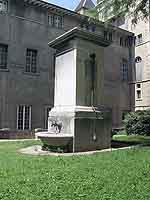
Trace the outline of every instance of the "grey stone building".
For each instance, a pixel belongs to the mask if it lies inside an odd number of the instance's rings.
[[[106,49],[105,56],[105,88],[104,103],[113,109],[113,122],[114,126],[119,126],[121,121],[122,112],[131,110],[133,106],[134,102],[131,101],[131,96],[134,92],[132,86],[127,83],[132,80],[132,75],[134,72],[132,60],[134,51],[134,49],[130,41],[133,35],[133,34],[118,28],[118,29],[112,26],[105,27],[102,22],[91,20],[87,17],[77,13],[40,0],[0,0],[0,22],[1,26],[0,31],[0,128],[9,128],[15,130],[17,129],[22,131],[27,130],[31,130],[37,128],[47,128],[47,121],[48,111],[53,107],[54,87],[54,74],[55,74],[53,58],[55,51],[48,47],[48,42],[57,36],[74,27],[79,26],[88,31],[95,31],[104,36],[104,40],[112,40],[112,45]],[[119,38],[122,36],[127,38],[128,42],[126,46],[121,46]]]
[[[135,105],[134,109],[135,111],[139,110],[143,110],[150,109],[150,52],[149,54],[150,46],[150,19],[148,18],[144,20],[139,18],[137,24],[133,24],[132,21],[134,17],[131,13],[126,14],[126,16],[118,17],[114,16],[111,9],[106,13],[105,9],[104,8],[104,0],[97,0],[97,9],[99,13],[99,19],[102,21],[112,23],[114,26],[119,27],[123,29],[128,31],[132,31],[135,35],[135,55],[134,59],[135,65],[135,75],[132,82],[129,84],[133,84],[135,88],[135,95],[133,100]]]

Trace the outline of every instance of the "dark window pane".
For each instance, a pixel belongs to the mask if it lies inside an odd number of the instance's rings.
[[[8,46],[6,45],[0,44],[0,68],[2,69],[6,69],[7,68],[7,64],[8,50]]]

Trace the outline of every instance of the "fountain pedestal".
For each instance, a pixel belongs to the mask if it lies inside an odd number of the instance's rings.
[[[49,46],[56,49],[55,72],[55,90],[54,107],[49,114],[48,125],[49,144],[51,145],[54,143],[59,145],[60,137],[64,138],[65,136],[70,137],[70,141],[72,152],[86,151],[100,149],[110,148],[111,143],[111,111],[103,106],[104,102],[104,49],[110,44],[103,39],[100,35],[79,29],[80,28],[74,28],[49,43]],[[54,139],[54,135],[57,142],[52,142]],[[58,144],[57,141],[57,137],[59,137]]]

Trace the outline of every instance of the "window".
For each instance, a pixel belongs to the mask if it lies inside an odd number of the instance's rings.
[[[19,107],[18,105],[17,112],[17,129],[20,130],[30,130],[31,128],[31,106],[26,106],[20,105]]]
[[[124,41],[123,37],[120,37],[120,46],[123,46],[124,45]]]
[[[51,14],[49,14],[48,18],[48,22],[50,26],[58,28],[63,28],[64,26],[64,17],[59,15]]]
[[[139,56],[138,55],[135,59],[135,63],[139,63],[142,62],[142,58]]]
[[[107,33],[108,32],[104,31],[104,40],[107,40]]]
[[[26,72],[36,73],[37,71],[37,65],[36,67],[37,63],[37,50],[27,49],[26,56]]]
[[[134,37],[132,36],[127,36],[125,37],[120,37],[120,46],[126,47],[130,47],[130,46],[134,45]]]
[[[127,60],[123,59],[121,66],[121,69],[122,81],[127,81],[128,79],[128,64]]]
[[[95,25],[89,25],[85,23],[83,24],[84,23],[80,24],[80,27],[85,30],[87,30],[91,32],[95,32],[96,30],[96,29]]]
[[[0,12],[7,12],[8,8],[8,1],[4,0],[0,0]]]
[[[54,15],[52,14],[48,16],[48,22],[50,26],[54,26]]]
[[[48,129],[48,124],[49,112],[51,111],[51,107],[46,107],[45,110],[45,129]]]
[[[140,35],[137,35],[136,40],[136,45],[138,45],[142,43],[143,41],[143,39],[142,34],[138,34]]]
[[[135,59],[136,69],[136,81],[142,81],[143,77],[143,62],[141,57],[139,56],[138,55]]]
[[[136,98],[137,100],[141,100],[142,98],[142,84],[141,83],[137,83],[136,86]]]
[[[107,40],[112,41],[112,37],[113,37],[111,32],[104,31],[104,40]]]
[[[112,33],[109,33],[109,41],[112,41]]]
[[[8,50],[8,46],[3,44],[0,44],[0,69],[6,69],[7,67],[7,62]]]

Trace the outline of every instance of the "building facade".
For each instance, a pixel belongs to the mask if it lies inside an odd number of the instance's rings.
[[[123,37],[128,38],[132,38],[134,34],[112,26],[105,27],[103,23],[99,22],[95,22],[87,17],[74,12],[40,0],[0,0],[0,22],[1,26],[0,35],[0,128],[2,129],[6,128],[23,131],[26,130],[32,130],[36,128],[47,128],[48,111],[53,107],[54,97],[54,78],[55,74],[54,65],[54,50],[48,47],[48,42],[60,35],[76,26],[79,26],[88,31],[94,31],[104,36],[104,40],[112,40],[112,45],[106,49],[105,56],[105,87],[104,104],[112,108],[113,114],[113,126],[119,126],[121,122],[122,113],[132,110],[134,102],[132,102],[131,94],[134,94],[132,85],[128,85],[128,81],[132,82],[133,78],[132,75],[134,71],[133,66],[133,59],[134,49],[129,40],[127,46],[121,46],[118,38]]]
[[[131,31],[135,33],[135,61],[136,75],[135,80],[133,83],[135,86],[135,110],[141,110],[150,109],[150,52],[149,54],[150,46],[150,24],[149,20],[139,20],[137,24],[135,25],[132,24],[132,18],[128,17],[127,18],[126,17],[121,25],[120,25],[123,29]]]
[[[101,20],[106,22],[107,21],[111,22],[114,26],[119,27],[125,30],[133,32],[135,35],[135,56],[134,60],[135,64],[135,75],[132,83],[130,84],[133,84],[135,88],[135,100],[134,98],[135,104],[135,110],[141,110],[150,109],[150,55],[149,51],[150,47],[150,20],[149,18],[144,20],[138,20],[137,24],[132,24],[132,19],[133,19],[131,15],[124,17],[116,18],[111,12],[111,8],[109,11],[107,15],[106,16],[106,12],[104,16],[104,4],[103,0],[98,0],[97,3],[97,7],[99,14],[100,21]]]

